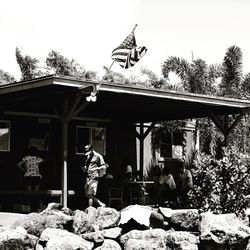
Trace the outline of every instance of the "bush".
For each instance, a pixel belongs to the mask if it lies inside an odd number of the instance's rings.
[[[250,194],[250,159],[249,155],[242,154],[237,151],[236,148],[228,148],[224,150],[224,155],[222,159],[216,159],[210,155],[202,154],[197,155],[194,160],[191,169],[194,179],[194,187],[190,194],[193,207],[199,208],[203,211],[211,211],[214,213],[234,213],[239,214],[244,211],[248,204],[248,200],[246,199],[246,195]]]

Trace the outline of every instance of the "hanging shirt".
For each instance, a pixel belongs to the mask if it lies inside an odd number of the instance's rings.
[[[41,176],[39,172],[39,164],[44,161],[43,160],[42,158],[35,156],[26,156],[22,159],[25,169],[24,177]]]

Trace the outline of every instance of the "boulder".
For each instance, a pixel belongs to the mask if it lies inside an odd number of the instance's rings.
[[[121,235],[122,229],[120,227],[116,227],[114,228],[106,229],[101,231],[105,239],[116,239]]]
[[[71,231],[72,231],[73,225],[73,217],[67,215],[60,211],[56,212],[53,213],[55,214],[52,214],[44,215],[45,219],[45,228],[52,228],[65,229]]]
[[[143,230],[145,231],[137,230],[133,230],[121,236],[120,241],[124,246],[125,249],[166,249],[161,247],[164,246],[165,248],[165,239],[166,231],[162,229],[150,229],[148,230]],[[137,243],[140,248],[135,248]],[[157,247],[155,248],[148,248],[150,247]]]
[[[98,210],[98,214],[96,219],[94,223],[95,225],[99,227],[100,230],[110,228],[115,227],[118,225],[120,218],[120,212],[113,208],[103,207],[99,207]]]
[[[12,224],[10,228],[14,229],[18,227],[19,226],[23,227],[28,232],[26,233],[34,235],[38,237],[39,237],[42,232],[45,228],[45,218],[41,215],[37,213],[30,213],[23,217],[22,217]]]
[[[43,214],[50,214],[54,212],[52,211],[61,211],[63,207],[61,203],[50,203],[46,206],[48,207],[41,212],[40,211],[41,216]]]
[[[146,206],[136,205],[131,205],[121,210],[121,216],[120,220],[119,225],[122,229],[123,234],[135,229],[140,230],[144,230],[149,229],[150,223],[150,217],[152,210],[153,212],[152,208]]]
[[[84,249],[89,250],[87,249],[92,249],[94,244],[81,238],[81,237],[62,229],[46,228],[42,233],[40,237],[40,242],[41,244],[46,246],[46,250],[69,250]]]
[[[250,228],[243,223],[235,214],[223,214],[215,215],[209,212],[201,213],[201,219],[199,225],[201,244],[204,250],[216,249],[220,250],[224,250],[228,249],[233,250],[239,249],[243,250],[247,248],[248,241],[250,237]]]
[[[147,239],[149,240],[141,239],[130,239],[125,243],[124,248],[124,250],[139,250],[137,249],[144,250],[166,250],[165,243],[165,242],[161,240],[157,240]]]
[[[171,216],[172,216],[173,210],[171,208],[159,207],[158,210],[158,212],[162,214],[165,219],[170,220]]]
[[[179,230],[194,231],[198,231],[198,226],[200,215],[199,216],[199,211],[196,209],[180,209],[176,210],[172,210],[172,214],[170,218],[170,225],[175,229]]]
[[[93,227],[90,222],[89,220],[89,216],[85,212],[80,210],[76,210],[74,213],[73,218],[73,232],[76,234],[82,234],[84,233],[93,231]]]
[[[86,240],[90,241],[96,244],[99,244],[103,242],[104,241],[104,237],[101,231],[95,231],[97,232],[86,233],[81,235],[82,238]]]
[[[166,233],[165,240],[166,248],[164,249],[169,249],[188,250],[198,250],[199,238],[199,237],[189,232],[183,231],[167,231]]]
[[[66,208],[64,208],[61,204],[57,203],[49,203],[46,209],[41,212],[40,211],[40,215],[44,217],[45,221],[45,228],[54,228],[65,229],[71,231],[73,231],[73,217],[69,214],[72,214],[72,211],[70,209]]]
[[[35,249],[35,247],[38,241],[38,239],[37,237],[33,235],[27,234],[27,232],[24,228],[20,227],[15,228],[17,229],[9,229],[1,233],[0,234],[0,249],[6,250],[9,249],[22,250],[26,250]]]
[[[96,219],[98,215],[98,210],[92,206],[90,206],[86,208],[85,211],[85,212],[88,216],[90,223],[93,223]]]
[[[163,215],[157,212],[153,211],[152,211],[149,219],[150,223],[150,228],[162,228],[163,230],[164,226],[164,220]]]
[[[113,240],[108,239],[104,240],[103,244],[100,246],[94,249],[97,250],[122,250],[122,249],[119,244],[115,241]]]

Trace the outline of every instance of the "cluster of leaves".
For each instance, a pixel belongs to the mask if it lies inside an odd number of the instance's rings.
[[[21,71],[21,80],[28,80],[32,79],[36,77],[48,75],[53,74],[64,76],[68,76],[73,77],[77,79],[88,80],[97,80],[97,73],[94,71],[86,71],[83,66],[80,65],[76,60],[72,59],[70,60],[62,55],[58,52],[53,50],[49,53],[45,61],[46,66],[42,67],[39,66],[39,60],[28,55],[23,55],[20,49],[16,47],[16,59],[18,64]]]
[[[0,69],[0,85],[2,85],[15,82],[15,80],[14,76],[10,75],[9,73],[4,71]]]
[[[194,187],[190,192],[193,207],[199,208],[204,211],[211,211],[214,213],[232,213],[241,214],[250,202],[246,197],[250,191],[250,156],[246,154],[240,154],[235,147],[225,148],[223,158],[217,159],[213,156],[202,153],[197,155],[194,160],[191,169],[194,179]]]
[[[20,48],[16,48],[16,59],[20,69],[22,77],[21,78],[22,81],[32,79],[41,75],[43,74],[39,71],[39,65],[38,67],[39,60],[30,56],[27,55],[25,56],[22,55]]]
[[[221,76],[221,69],[220,65],[208,65],[204,60],[197,58],[199,59],[194,60],[190,63],[186,60],[181,58],[172,56],[167,59],[162,65],[162,71],[164,78],[168,79],[170,72],[175,72],[180,78],[182,82],[184,89],[185,90],[192,93],[207,94],[215,92],[214,84],[216,79]]]

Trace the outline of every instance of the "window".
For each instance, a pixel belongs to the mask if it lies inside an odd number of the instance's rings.
[[[162,142],[160,148],[160,156],[166,158],[181,158],[183,153],[183,139],[184,141],[183,133],[179,132],[170,132],[166,134],[165,135],[163,139],[162,137]]]
[[[101,154],[106,155],[106,129],[104,128],[91,127],[77,126],[76,129],[76,153],[79,154],[83,154],[83,150],[85,145],[88,144],[92,144],[96,151]]]
[[[10,151],[10,122],[8,121],[0,121],[0,151]]]

